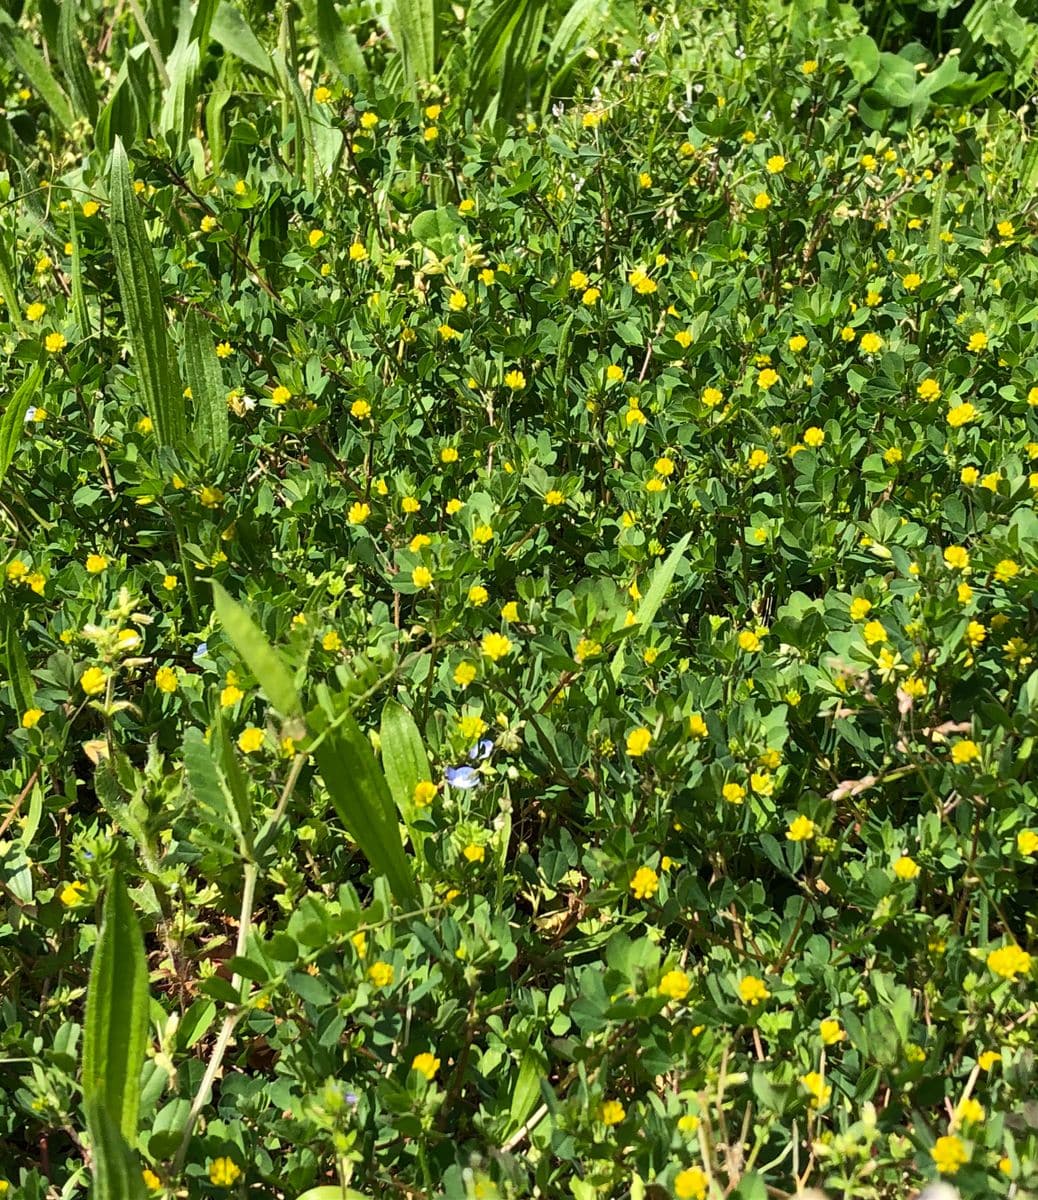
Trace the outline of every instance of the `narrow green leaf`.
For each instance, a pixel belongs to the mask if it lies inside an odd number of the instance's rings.
[[[13,700],[19,712],[23,712],[33,706],[35,695],[35,687],[22,644],[21,635],[15,621],[14,611],[0,611],[0,663],[10,687]]]
[[[692,536],[690,531],[677,543],[663,563],[657,568],[650,586],[639,604],[636,615],[638,625],[645,629],[651,625],[679,566],[683,560],[685,550]],[[618,680],[623,668],[624,658],[624,646],[620,645],[611,665],[611,671],[614,682]]]
[[[100,933],[93,956],[87,993],[82,1066],[83,1099],[88,1111],[111,1123],[131,1145],[136,1139],[140,1092],[140,1078],[145,1056],[149,1000],[147,967],[141,931],[121,877],[115,872],[108,887]]]
[[[94,1195],[100,1200],[145,1200],[147,1195],[140,1166],[118,1125],[103,1106],[95,1101],[84,1103],[87,1125],[90,1135],[94,1181]]]
[[[231,597],[221,585],[214,581],[213,588],[215,610],[230,640],[263,689],[274,708],[284,716],[299,716],[302,712],[301,702],[290,672],[280,656],[270,644],[245,607]]]
[[[365,1195],[349,1188],[343,1189],[337,1185],[321,1185],[310,1189],[298,1197],[298,1200],[367,1200]]]
[[[434,77],[438,60],[440,33],[440,15],[437,0],[385,0],[381,13],[383,22],[400,52],[405,76],[411,84],[431,81]]]
[[[0,294],[6,307],[6,317],[19,334],[24,330],[26,323],[15,284],[14,257],[13,253],[16,243],[16,232],[5,225],[0,229]]]
[[[157,270],[132,183],[128,161],[121,140],[117,137],[112,152],[110,185],[111,203],[110,232],[123,311],[141,391],[160,446],[180,447],[186,439],[186,423],[182,388],[176,376]]]
[[[38,363],[30,371],[11,397],[0,421],[0,482],[4,478],[15,456],[24,428],[26,414],[32,401],[37,395],[44,370],[43,365]]]
[[[190,727],[185,730],[182,751],[185,781],[195,801],[225,820],[238,832],[236,815],[217,770],[211,747],[206,742],[200,730]]]
[[[332,725],[323,711],[317,710],[308,717],[308,725],[317,737],[313,755],[339,819],[367,858],[374,872],[385,876],[398,903],[414,908],[419,906],[419,895],[410,863],[404,852],[395,810],[385,777],[379,768],[370,742],[352,717],[338,717]]]
[[[98,113],[98,102],[94,82],[79,35],[79,6],[76,0],[62,0],[58,29],[58,57],[76,109],[88,117],[92,126],[96,124]]]
[[[24,37],[8,14],[0,11],[0,52],[14,69],[24,75],[32,87],[42,98],[60,124],[68,131],[72,130],[76,120],[74,111],[69,99],[49,69],[46,62],[28,39]]]
[[[369,74],[363,55],[356,37],[347,22],[337,10],[334,0],[316,0],[313,22],[317,36],[317,44],[326,63],[345,81],[352,76],[363,86]]]
[[[214,341],[205,318],[193,306],[188,312],[184,328],[185,373],[192,393],[196,432],[200,447],[216,455],[227,445],[229,429],[226,398],[221,369],[213,350]]]
[[[226,50],[250,66],[269,76],[273,76],[274,70],[269,56],[238,9],[225,0],[221,0],[217,8],[211,24],[211,37]]]
[[[233,806],[235,824],[242,841],[243,850],[250,855],[252,851],[252,806],[247,779],[235,754],[224,717],[218,708],[213,718],[213,732],[215,751]]]
[[[541,1080],[546,1077],[547,1065],[543,1055],[531,1047],[527,1047],[523,1052],[510,1106],[508,1137],[520,1128],[533,1110],[541,1090]]]
[[[410,712],[397,701],[389,699],[383,707],[380,732],[382,766],[391,795],[407,827],[417,857],[422,860],[424,835],[413,826],[421,811],[414,803],[414,792],[419,782],[431,780],[428,758],[421,734]]]
[[[75,205],[69,207],[70,229],[70,238],[72,249],[70,271],[73,306],[76,316],[80,339],[85,340],[90,336],[91,328],[83,280],[82,264]]]

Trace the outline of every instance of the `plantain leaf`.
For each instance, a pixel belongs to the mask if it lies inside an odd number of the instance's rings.
[[[31,369],[26,377],[11,397],[0,421],[0,482],[4,478],[15,456],[24,427],[26,414],[32,400],[37,394],[44,370],[43,365],[38,363]]]
[[[301,701],[291,674],[283,661],[244,606],[232,598],[220,584],[213,581],[214,603],[217,615],[236,650],[251,671],[276,710],[284,716],[299,716],[302,712]]]
[[[49,69],[46,62],[28,39],[24,37],[8,14],[0,10],[0,53],[14,69],[24,75],[32,87],[46,103],[57,120],[67,131],[72,131],[76,118],[69,99]]]
[[[219,361],[213,353],[213,340],[204,316],[194,307],[188,310],[184,331],[185,373],[192,395],[197,437],[201,448],[217,455],[227,445],[229,428],[225,392]]]
[[[58,57],[76,109],[88,117],[92,126],[96,124],[98,113],[98,102],[94,82],[79,35],[79,6],[76,0],[62,0],[58,29]]]
[[[339,819],[367,858],[374,872],[386,876],[396,902],[414,909],[419,906],[419,895],[410,863],[404,852],[395,810],[385,776],[379,768],[370,742],[351,715],[337,716],[332,723],[324,709],[317,709],[308,716],[308,726],[316,736],[313,755]]]
[[[677,543],[661,566],[657,568],[650,586],[639,605],[636,614],[638,624],[644,629],[651,625],[679,566],[683,560],[685,551],[693,534],[690,531]],[[624,658],[624,646],[620,645],[611,665],[611,671],[615,683],[618,679],[623,668]]]
[[[271,76],[275,73],[269,56],[238,9],[225,0],[220,0],[211,23],[211,37],[227,51],[262,73]]]
[[[176,375],[156,266],[132,184],[128,161],[120,138],[116,138],[112,153],[110,184],[111,204],[110,232],[121,299],[135,365],[146,408],[153,422],[156,438],[160,446],[181,447],[186,439],[186,423],[182,388]]]
[[[13,700],[19,712],[23,712],[33,706],[35,695],[35,687],[22,644],[21,637],[15,621],[14,612],[10,610],[0,610],[0,662],[10,686]]]
[[[110,881],[104,907],[101,931],[94,951],[87,994],[82,1067],[82,1089],[89,1122],[91,1112],[108,1134],[120,1133],[128,1144],[135,1142],[140,1098],[140,1078],[145,1056],[149,1000],[147,968],[142,934],[121,877],[116,871]]]
[[[380,738],[383,769],[391,796],[406,825],[417,857],[423,859],[423,834],[413,827],[421,812],[414,802],[414,791],[419,782],[431,780],[428,758],[420,731],[410,712],[397,701],[389,699],[384,706],[381,719]]]
[[[118,1125],[103,1107],[94,1102],[84,1104],[91,1142],[92,1158],[95,1185],[94,1194],[101,1200],[144,1200],[147,1195],[141,1169]]]
[[[381,7],[382,21],[400,52],[405,76],[411,84],[431,81],[434,77],[438,61],[440,33],[440,14],[437,0],[386,0]]]

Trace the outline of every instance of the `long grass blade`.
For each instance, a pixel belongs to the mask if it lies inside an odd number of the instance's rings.
[[[302,712],[301,701],[291,674],[283,661],[244,606],[232,598],[220,584],[214,581],[213,586],[215,612],[236,650],[250,670],[276,710],[286,717],[299,716]]]
[[[677,570],[684,558],[684,553],[693,535],[690,531],[676,544],[666,559],[656,571],[651,584],[639,605],[636,615],[638,625],[644,629],[651,625],[662,603]],[[611,671],[614,682],[618,681],[623,668],[624,658],[624,646],[620,645],[611,665]]]
[[[58,56],[75,108],[88,117],[92,126],[96,124],[98,113],[97,93],[79,34],[79,5],[73,0],[64,0],[61,6],[58,28]]]

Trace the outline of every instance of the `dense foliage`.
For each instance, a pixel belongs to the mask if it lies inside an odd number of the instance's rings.
[[[900,1196],[942,1175],[966,1197],[1038,1196],[1035,1036],[1038,1031],[1038,810],[1031,767],[1038,733],[1038,245],[1028,101],[1033,27],[1008,4],[961,6],[512,4],[442,12],[429,3],[258,5],[41,4],[0,19],[3,91],[0,440],[0,1197],[450,1197],[641,1197]],[[1003,38],[993,7],[1023,31]]]

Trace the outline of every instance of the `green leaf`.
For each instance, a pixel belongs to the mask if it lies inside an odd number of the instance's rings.
[[[213,17],[210,31],[211,37],[227,51],[262,73],[270,76],[274,76],[274,68],[269,56],[238,9],[225,0],[221,0]]]
[[[7,12],[0,12],[0,52],[14,69],[24,75],[33,89],[40,95],[58,121],[70,133],[75,123],[76,117],[69,99],[49,69],[46,62],[28,39],[23,36]]]
[[[385,0],[382,6],[381,18],[401,55],[405,75],[411,84],[431,81],[435,74],[438,58],[440,31],[440,17],[438,0]]]
[[[200,447],[216,455],[227,445],[229,432],[227,403],[221,368],[213,350],[214,340],[205,319],[196,307],[188,310],[184,328],[184,351],[185,373],[191,391],[197,438]]]
[[[58,29],[58,57],[76,109],[88,117],[92,126],[97,123],[98,105],[96,90],[79,34],[80,19],[79,6],[76,0],[62,0]]]
[[[147,1195],[140,1166],[118,1125],[105,1108],[95,1102],[84,1101],[84,1107],[91,1144],[94,1179],[94,1195],[100,1200],[143,1200]]]
[[[684,554],[693,534],[689,532],[680,539],[661,566],[655,572],[650,586],[640,603],[636,612],[637,624],[644,629],[648,628],[654,619],[677,570],[684,558]],[[614,682],[618,680],[623,668],[625,647],[621,645],[613,659],[611,670]]]
[[[383,770],[393,799],[408,829],[418,859],[423,857],[423,835],[413,827],[420,813],[413,800],[415,789],[419,782],[431,780],[428,758],[420,731],[410,712],[395,700],[389,699],[384,706],[381,719],[380,738]]]
[[[302,712],[301,701],[289,670],[244,606],[232,598],[220,584],[214,581],[213,588],[215,610],[229,638],[276,710],[284,716],[299,716]]]
[[[349,1188],[345,1190],[338,1186],[322,1185],[311,1189],[299,1196],[297,1200],[368,1200],[365,1195]]]
[[[180,447],[186,440],[186,424],[182,387],[176,376],[157,270],[132,183],[128,162],[121,140],[117,137],[112,153],[110,182],[111,204],[110,234],[115,258],[119,290],[140,388],[160,446]]]
[[[24,429],[25,417],[32,400],[36,397],[44,370],[43,365],[38,362],[30,371],[9,401],[0,421],[0,482],[4,478],[14,458]]]
[[[543,1055],[532,1047],[527,1047],[523,1052],[511,1100],[507,1135],[510,1135],[520,1128],[533,1110],[541,1091],[541,1080],[547,1077],[548,1065]]]
[[[344,18],[338,11],[334,0],[316,0],[312,20],[317,36],[317,42],[324,60],[344,81],[352,76],[363,86],[369,75],[363,55],[355,35]]]
[[[21,634],[15,620],[14,611],[7,609],[0,609],[0,662],[10,686],[13,700],[19,712],[24,712],[32,706],[35,698],[35,687],[22,644]]]
[[[385,876],[398,903],[416,909],[420,901],[411,865],[404,852],[395,810],[386,779],[379,767],[370,742],[351,715],[339,716],[332,719],[320,708],[308,716],[308,725],[316,736],[312,753],[339,819],[367,858],[374,872]]]
[[[106,896],[100,934],[94,951],[87,994],[82,1067],[83,1098],[88,1111],[110,1122],[131,1145],[136,1139],[140,1091],[140,1078],[145,1056],[149,1002],[147,969],[142,934],[120,874],[114,872]]]

